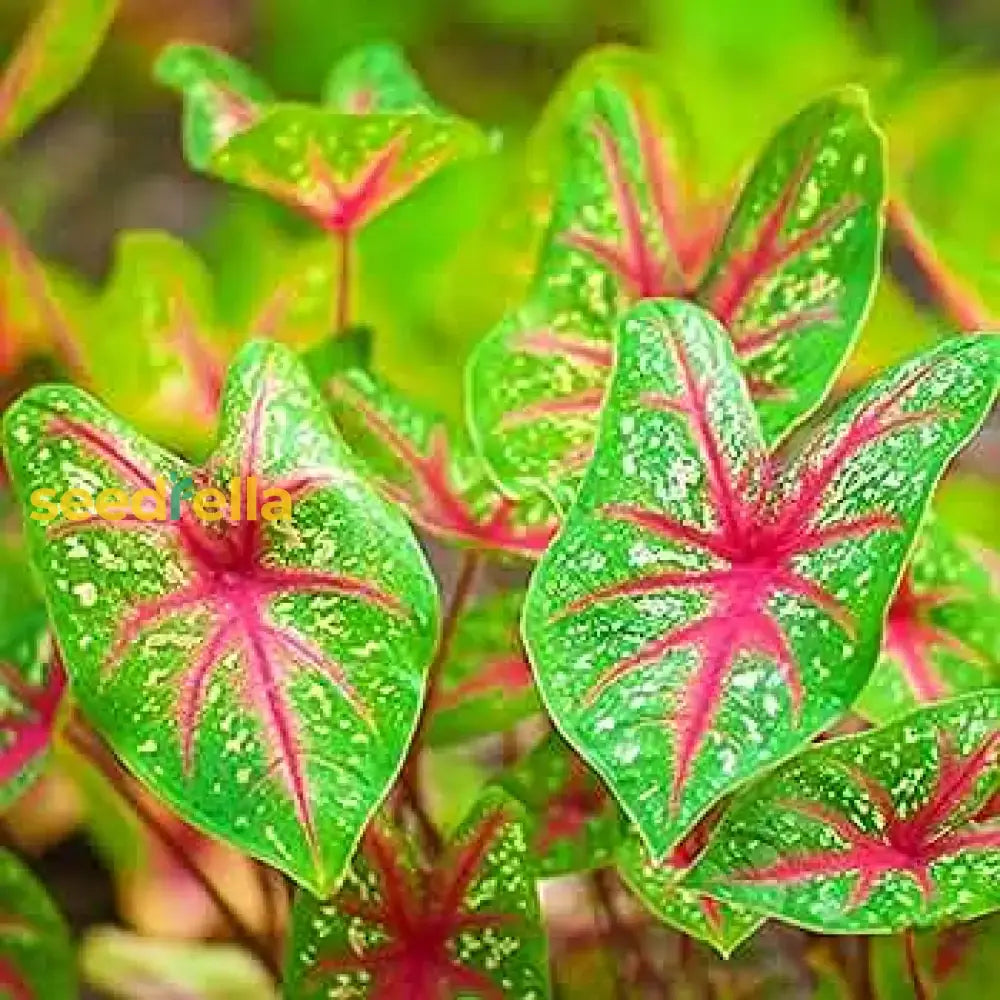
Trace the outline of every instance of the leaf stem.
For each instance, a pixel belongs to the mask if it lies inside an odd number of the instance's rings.
[[[101,738],[74,719],[70,719],[64,728],[63,734],[68,742],[81,756],[95,767],[181,867],[187,871],[212,901],[219,913],[230,927],[235,939],[250,951],[277,982],[281,974],[280,966],[271,948],[258,938],[189,854],[185,846],[160,820],[155,813],[136,791],[129,776],[124,772]]]
[[[912,929],[907,929],[902,936],[908,974],[913,988],[915,1000],[930,1000],[931,994],[926,984],[920,969],[916,948],[915,936]]]
[[[344,331],[350,323],[351,317],[350,291],[352,276],[352,268],[353,234],[351,230],[347,229],[337,233],[336,242],[338,255],[337,282],[336,329],[339,334]]]

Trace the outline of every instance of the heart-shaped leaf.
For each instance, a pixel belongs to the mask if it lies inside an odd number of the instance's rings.
[[[68,930],[43,888],[15,856],[5,850],[0,850],[0,993],[14,1000],[73,1000],[76,996],[75,963]]]
[[[763,918],[744,907],[725,903],[683,885],[683,878],[707,844],[716,817],[712,814],[704,819],[660,862],[653,862],[640,836],[633,832],[624,840],[617,854],[617,867],[624,881],[649,910],[661,920],[685,934],[706,942],[727,958],[761,926]]]
[[[1000,692],[984,691],[920,710],[883,729],[830,741],[797,757],[742,792],[730,806],[704,854],[688,877],[688,883],[734,903],[744,903],[807,928],[827,933],[891,933],[910,927],[931,927],[969,919],[1000,908],[1000,886],[996,880],[1000,851]]]
[[[353,450],[361,457],[385,496],[404,508],[413,521],[433,534],[464,545],[535,558],[543,552],[558,527],[552,507],[543,497],[517,502],[502,493],[464,435],[445,420],[423,410],[364,371],[356,369],[339,372],[324,384],[335,419]]]
[[[543,699],[562,733],[607,781],[644,838],[655,861],[663,858],[715,801],[763,768],[787,756],[844,713],[866,681],[876,660],[885,610],[936,481],[949,460],[978,427],[996,396],[1000,374],[1000,338],[957,339],[898,367],[847,400],[790,461],[779,463],[768,451],[731,342],[722,326],[703,310],[682,301],[643,303],[627,313],[619,327],[618,356],[593,461],[565,525],[533,574],[525,609],[524,636]]]
[[[22,41],[0,76],[0,147],[14,140],[70,91],[86,72],[116,12],[119,0],[48,0],[32,23]]]
[[[427,734],[428,743],[438,747],[508,730],[541,710],[529,665],[520,640],[519,624],[524,595],[522,589],[496,593],[477,599],[460,617],[444,664]]]
[[[611,863],[623,835],[624,825],[620,810],[602,782],[557,734],[552,734],[544,739],[522,760],[499,776],[497,783],[525,804],[533,823],[530,846],[540,875],[550,877],[601,868]]]
[[[730,332],[769,443],[779,439],[821,402],[853,343],[874,285],[880,253],[883,176],[881,141],[868,116],[863,92],[848,88],[810,105],[782,128],[764,151],[730,214],[727,196],[707,201],[679,179],[670,115],[655,87],[635,74],[621,80],[612,74],[579,94],[567,131],[567,161],[530,301],[484,339],[470,361],[470,419],[476,439],[501,482],[517,494],[543,488],[565,505],[571,501],[591,451],[600,406],[612,363],[612,333],[618,313],[631,302],[656,296],[684,296],[709,308]]]
[[[81,705],[130,768],[187,820],[270,862],[318,893],[335,886],[365,824],[396,775],[416,720],[434,642],[437,602],[433,578],[407,524],[363,480],[303,368],[288,350],[264,342],[246,346],[229,372],[221,407],[218,445],[205,468],[194,468],[142,438],[87,395],[72,387],[41,387],[25,395],[5,416],[5,434],[13,481],[27,507],[35,490],[118,489],[133,498],[133,509],[117,521],[84,514],[84,519],[26,520],[32,558],[43,579],[50,615]],[[209,487],[221,488],[229,500],[220,520],[201,519],[186,496]],[[291,512],[286,519],[262,520],[260,504],[268,489],[286,490]],[[140,489],[155,489],[158,477],[169,483],[169,503],[142,507],[132,496]],[[257,507],[250,505],[251,476],[257,484]],[[243,499],[232,509],[234,487]]]
[[[353,114],[404,113],[422,112],[448,118],[450,113],[434,101],[428,93],[398,46],[387,41],[359,47],[344,57],[333,69],[325,84],[323,95],[324,102],[336,111]]]
[[[880,660],[855,709],[879,725],[912,710],[915,706],[996,684],[1000,681],[1000,601],[988,569],[973,546],[956,537],[939,519],[926,523],[888,612]]]
[[[377,823],[369,828],[340,894],[324,904],[301,892],[296,903],[286,969],[285,994],[288,1000],[319,1000],[339,993],[363,1000],[396,1000],[403,997],[480,997],[495,1000],[545,1000],[549,995],[546,951],[534,878],[529,865],[525,821],[521,807],[501,792],[487,792],[454,837],[443,859],[430,870],[421,867],[409,846]]]

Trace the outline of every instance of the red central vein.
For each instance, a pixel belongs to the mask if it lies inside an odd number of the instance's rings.
[[[0,782],[4,783],[12,781],[47,748],[51,741],[56,715],[61,704],[66,684],[66,674],[57,656],[51,664],[44,682],[40,687],[33,687],[21,681],[20,672],[15,664],[0,664],[0,686],[7,688],[8,695],[21,704],[9,708],[4,716],[0,718],[0,733],[4,737],[0,752]],[[16,681],[16,688],[7,681],[12,678]]]

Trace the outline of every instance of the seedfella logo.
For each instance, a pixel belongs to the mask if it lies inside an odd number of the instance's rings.
[[[55,490],[46,488],[35,490],[29,498],[33,508],[29,516],[36,521],[49,522],[61,514],[67,521],[76,522],[99,519],[113,522],[134,519],[150,522],[179,521],[182,514],[182,504],[188,500],[194,514],[199,520],[210,522],[226,519],[231,522],[264,520],[271,521],[290,519],[292,503],[288,491],[277,487],[259,488],[257,478],[251,475],[245,478],[234,478],[230,481],[228,494],[218,487],[195,488],[195,481],[190,477],[180,478],[168,487],[164,477],[156,477],[153,488],[142,488],[130,494],[124,490],[115,488],[103,489],[95,495],[84,489],[70,489],[57,499]]]

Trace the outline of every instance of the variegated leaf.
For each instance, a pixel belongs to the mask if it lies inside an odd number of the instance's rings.
[[[524,597],[523,589],[490,594],[472,603],[459,619],[447,658],[442,667],[436,702],[432,704],[427,739],[431,745],[442,746],[508,730],[541,710],[530,669],[519,633],[520,613]]]
[[[734,903],[744,903],[807,928],[828,933],[893,933],[909,927],[932,927],[970,919],[1000,907],[1000,692],[980,692],[918,710],[886,728],[830,741],[803,753],[742,792],[730,806],[708,847],[688,878],[688,883]]]
[[[844,713],[865,684],[877,657],[884,613],[937,479],[948,462],[989,412],[1000,381],[1000,338],[957,339],[903,364],[848,399],[789,462],[769,454],[729,337],[711,315],[686,302],[644,302],[625,315],[619,329],[618,356],[595,453],[576,504],[533,575],[525,608],[524,636],[543,698],[562,733],[608,782],[658,861],[677,844],[711,805],[755,773],[792,753]]]
[[[611,863],[623,836],[624,824],[620,810],[601,780],[555,733],[540,742],[525,758],[499,776],[498,784],[524,803],[532,822],[531,847],[540,875],[550,877],[600,868]]]
[[[364,1000],[399,1000],[406,998],[482,998],[486,1000],[544,1000],[549,996],[546,948],[526,838],[526,824],[521,808],[507,796],[494,790],[485,794],[455,835],[443,859],[430,870],[420,864],[412,848],[376,822],[368,830],[341,893],[325,903],[301,893],[296,904],[286,966],[285,996],[290,1000],[320,1000],[337,994]]]
[[[6,850],[0,850],[0,993],[11,1000],[72,1000],[76,997],[75,962],[68,930],[44,889],[16,857]]]
[[[429,113],[445,117],[450,114],[430,96],[398,46],[390,42],[381,42],[362,46],[348,54],[335,66],[326,82],[323,95],[325,103],[339,112],[357,114],[400,113]]]
[[[157,478],[195,490],[219,486],[230,499],[234,480],[245,498],[253,476],[261,499],[266,489],[282,488],[292,503],[289,519],[268,521],[228,504],[220,520],[201,519],[179,489],[175,519],[145,520],[133,510],[122,519],[27,520],[30,551],[44,582],[49,612],[81,705],[131,769],[190,822],[271,863],[318,893],[334,888],[365,825],[395,777],[415,723],[434,642],[437,601],[433,578],[407,525],[364,481],[304,370],[289,351],[263,342],[247,345],[231,368],[223,395],[217,447],[204,468],[194,468],[142,438],[87,395],[71,387],[43,387],[30,391],[5,416],[5,437],[13,481],[26,507],[35,489],[118,489],[129,495],[155,486]],[[157,513],[151,504],[137,508],[145,516]]]
[[[518,502],[500,492],[481,459],[474,451],[464,435],[442,418],[421,409],[365,371],[356,368],[336,373],[323,384],[335,419],[344,436],[387,498],[403,507],[413,521],[431,533],[464,545],[537,559],[549,543],[557,527],[553,507],[541,497]]]
[[[876,724],[884,724],[920,705],[977,689],[1000,685],[1000,601],[988,568],[972,545],[955,536],[945,524],[935,519],[926,523],[888,612],[880,660],[855,709]]]

